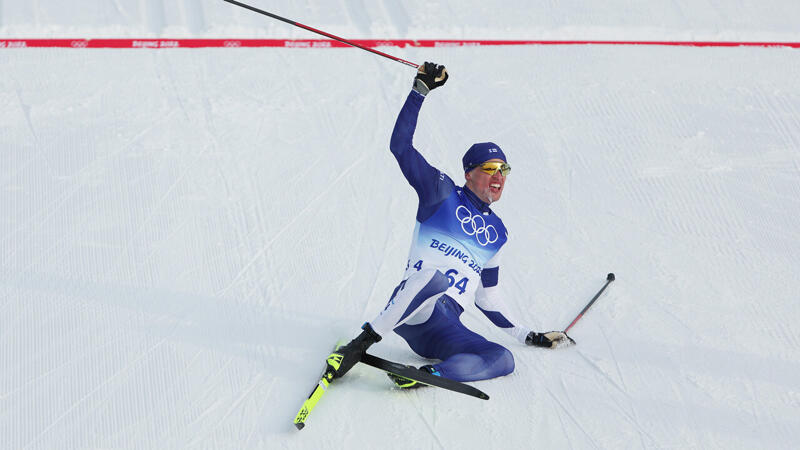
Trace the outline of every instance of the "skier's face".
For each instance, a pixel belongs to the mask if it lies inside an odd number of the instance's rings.
[[[488,174],[479,167],[476,167],[465,174],[466,182],[466,186],[483,201],[490,204],[499,200],[503,191],[506,178],[499,169],[492,175]],[[485,162],[504,162],[500,159],[492,159]]]

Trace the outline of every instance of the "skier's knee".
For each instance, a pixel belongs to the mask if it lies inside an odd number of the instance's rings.
[[[495,360],[494,365],[497,372],[497,376],[502,376],[510,374],[514,371],[515,365],[513,354],[509,350],[504,347],[498,345],[498,347],[495,353]]]

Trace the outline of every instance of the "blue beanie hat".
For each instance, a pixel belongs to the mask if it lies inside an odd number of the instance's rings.
[[[469,171],[471,167],[482,163],[492,159],[500,159],[507,163],[508,162],[504,153],[499,146],[491,142],[486,142],[482,143],[477,143],[472,145],[463,156],[462,161],[465,172]]]

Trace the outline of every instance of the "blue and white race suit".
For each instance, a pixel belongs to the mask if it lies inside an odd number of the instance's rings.
[[[412,90],[398,117],[391,139],[390,148],[407,180],[416,191],[419,198],[416,221],[407,267],[402,281],[395,290],[385,309],[370,324],[378,334],[384,335],[393,329],[406,340],[414,351],[424,357],[443,360],[433,367],[442,375],[455,380],[466,381],[490,378],[510,373],[514,369],[513,357],[508,350],[467,329],[459,320],[462,308],[458,301],[472,301],[496,325],[523,343],[529,329],[513,325],[497,291],[500,253],[509,236],[501,219],[479,198],[465,186],[456,186],[451,178],[430,165],[412,145],[414,131],[424,96]]]

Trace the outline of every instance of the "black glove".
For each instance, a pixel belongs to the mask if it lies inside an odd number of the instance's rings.
[[[413,89],[424,96],[428,94],[429,91],[443,85],[449,77],[445,68],[445,66],[430,62],[425,62],[423,65],[419,66],[417,75],[415,77]]]
[[[527,336],[525,342],[528,345],[546,348],[556,348],[559,344],[573,343],[575,342],[564,333],[559,331],[553,331],[545,333],[539,333],[532,331]]]
[[[332,373],[334,378],[340,378],[352,368],[361,358],[368,347],[382,339],[372,328],[368,322],[362,326],[363,332],[346,345],[335,350],[327,359],[328,367],[326,373]]]

